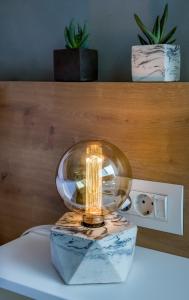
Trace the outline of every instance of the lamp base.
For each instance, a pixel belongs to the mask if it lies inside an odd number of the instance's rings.
[[[98,228],[88,228],[82,225],[82,216],[72,212],[68,212],[51,228],[51,255],[53,264],[66,284],[79,284],[102,283],[109,283],[125,281],[131,267],[135,246],[137,231],[137,227],[129,222],[123,217],[116,213],[106,216],[104,221],[105,225]]]

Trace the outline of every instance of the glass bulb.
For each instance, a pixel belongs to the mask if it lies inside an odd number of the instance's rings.
[[[131,168],[127,159],[123,152],[114,145],[108,142],[100,140],[93,140],[89,141],[83,141],[70,148],[63,156],[60,163],[56,180],[57,189],[63,199],[65,204],[70,210],[83,214],[83,223],[85,226],[94,227],[102,226],[104,222],[104,216],[118,209],[128,197],[131,186]]]

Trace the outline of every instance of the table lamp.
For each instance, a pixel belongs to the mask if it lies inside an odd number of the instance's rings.
[[[63,199],[65,204],[71,211],[64,214],[51,229],[51,255],[53,264],[66,284],[80,284],[101,283],[120,282],[126,280],[129,271],[132,263],[137,233],[137,227],[129,222],[115,211],[128,199],[132,181],[131,170],[127,157],[116,146],[108,142],[100,140],[91,140],[77,143],[64,154],[60,162],[56,179],[56,184],[59,194]]]

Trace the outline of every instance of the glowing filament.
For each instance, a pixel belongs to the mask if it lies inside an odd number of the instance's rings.
[[[100,146],[96,144],[88,146],[87,148],[86,169],[86,208],[85,210],[86,214],[93,215],[101,215],[102,199],[102,150]]]

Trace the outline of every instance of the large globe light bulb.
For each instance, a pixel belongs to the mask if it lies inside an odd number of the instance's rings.
[[[83,226],[96,227],[103,226],[104,222],[104,216],[118,209],[128,197],[130,191],[132,174],[131,173],[131,168],[127,158],[121,150],[111,143],[101,140],[92,140],[88,141],[83,141],[76,144],[67,151],[63,156],[60,162],[56,182],[57,188],[59,193],[63,199],[66,206],[72,211],[74,211],[83,215]]]

